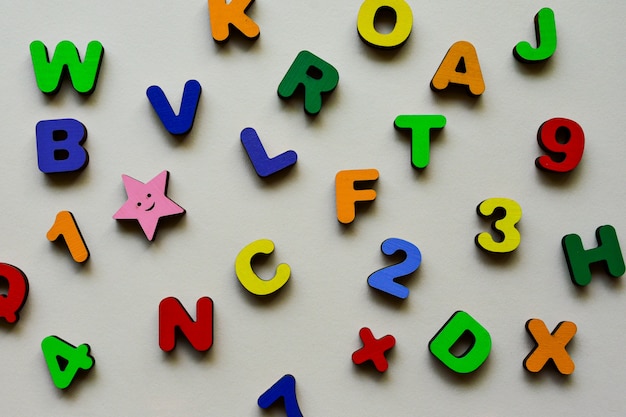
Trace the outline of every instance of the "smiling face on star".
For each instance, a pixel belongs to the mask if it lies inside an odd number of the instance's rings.
[[[151,193],[147,193],[145,197],[144,201],[139,201],[136,203],[136,207],[147,212],[153,210],[156,204],[156,201],[153,201]]]

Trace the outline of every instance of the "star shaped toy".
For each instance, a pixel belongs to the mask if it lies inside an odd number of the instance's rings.
[[[166,196],[169,172],[165,170],[145,184],[137,180],[126,175],[122,175],[123,182],[127,193],[128,199],[124,204],[112,217],[117,220],[129,220],[136,219],[139,223],[149,241],[154,239],[158,223],[161,218],[185,213],[185,209],[181,207]]]

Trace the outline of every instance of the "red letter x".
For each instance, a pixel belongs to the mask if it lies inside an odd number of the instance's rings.
[[[388,368],[388,363],[384,353],[395,345],[395,338],[391,335],[387,335],[379,339],[375,339],[370,329],[365,327],[360,330],[359,335],[363,343],[363,347],[353,353],[352,360],[355,364],[359,365],[369,360],[373,362],[376,368],[380,372],[385,372]]]
[[[570,357],[565,348],[577,331],[576,325],[572,322],[565,321],[558,324],[554,331],[550,334],[544,322],[539,319],[529,319],[526,324],[526,328],[529,334],[535,339],[536,345],[523,362],[524,367],[529,371],[535,373],[541,371],[549,359],[551,359],[560,373],[566,375],[573,373],[575,366],[573,361]]]

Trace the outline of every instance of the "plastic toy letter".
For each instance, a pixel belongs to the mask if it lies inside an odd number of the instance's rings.
[[[67,246],[74,261],[80,263],[85,262],[89,257],[89,252],[74,217],[70,211],[60,211],[56,216],[54,224],[47,233],[46,237],[50,241],[56,241],[61,236],[62,236]]]
[[[69,387],[80,370],[88,371],[94,366],[95,360],[90,354],[90,347],[87,343],[76,347],[61,339],[56,336],[49,336],[44,338],[41,344],[42,351],[50,373],[53,382],[56,387],[60,389],[64,389]]]
[[[475,238],[475,242],[477,246],[488,252],[497,253],[508,253],[514,251],[519,245],[521,241],[521,236],[515,225],[521,220],[522,214],[522,210],[518,203],[513,200],[506,198],[491,198],[485,200],[478,205],[477,210],[478,215],[485,218],[493,215],[499,209],[504,211],[504,216],[493,223],[492,228],[503,238],[499,241],[495,241],[489,233],[485,232],[478,234]]]
[[[8,290],[6,294],[0,296],[0,317],[5,319],[9,323],[16,323],[19,319],[19,312],[25,304],[28,295],[29,285],[27,277],[21,270],[14,266],[4,263],[0,263],[0,279],[4,279],[8,284]]]
[[[400,263],[383,268],[375,272],[368,277],[368,282],[369,286],[398,298],[405,299],[409,296],[409,288],[394,281],[397,279],[406,276],[417,270],[421,263],[422,258],[420,250],[413,244],[407,241],[396,238],[389,238],[382,242],[381,249],[385,255],[391,256],[399,252],[405,253],[405,259]]]
[[[354,221],[356,215],[355,202],[372,201],[376,199],[376,191],[372,189],[355,189],[355,182],[374,181],[378,179],[380,173],[375,169],[363,169],[361,170],[347,170],[339,171],[336,175],[335,181],[336,191],[336,205],[337,217],[339,221],[344,224],[348,224]]]
[[[387,49],[395,48],[403,45],[411,33],[413,22],[413,16],[412,11],[408,3],[404,0],[365,0],[362,5],[358,13],[357,22],[357,28],[359,35],[363,41],[372,46]],[[395,15],[395,24],[391,32],[387,33],[381,33],[377,31],[374,24],[378,13],[381,9],[390,9]]]
[[[184,87],[179,113],[180,114],[176,115],[163,91],[160,87],[155,85],[151,86],[147,89],[146,94],[155,111],[168,132],[174,135],[182,135],[187,133],[192,129],[198,106],[201,90],[201,86],[199,82],[195,80],[188,80]]]
[[[467,92],[472,96],[480,96],[485,90],[485,85],[482,74],[476,51],[474,47],[471,43],[464,41],[458,41],[451,46],[431,81],[431,88],[435,91],[441,91],[446,89],[450,84],[461,85],[467,87]]]
[[[284,405],[287,417],[303,417],[298,404],[295,389],[296,380],[291,374],[286,374],[264,393],[258,398],[258,404],[260,408],[266,409],[273,405],[277,401],[282,397],[284,401]]]
[[[259,254],[264,254],[268,255],[274,252],[275,247],[273,241],[266,239],[261,239],[251,243],[242,249],[236,258],[235,267],[236,274],[240,282],[247,290],[253,294],[261,296],[272,294],[277,291],[285,285],[290,277],[291,270],[289,265],[283,263],[277,266],[275,275],[269,280],[261,279],[253,270],[251,264],[252,258]]]
[[[545,324],[542,320],[534,318],[527,321],[526,328],[529,334],[534,340],[536,344],[534,348],[525,359],[523,363],[524,368],[530,372],[536,373],[542,370],[548,361],[551,359],[559,372],[564,375],[568,375],[572,374],[575,368],[575,364],[566,350],[566,346],[572,339],[576,333],[578,327],[572,322],[566,321],[560,322],[552,333],[549,332]]]
[[[59,43],[55,50],[52,60],[49,60],[47,49],[43,42],[37,40],[30,43],[30,51],[35,75],[38,87],[45,94],[55,94],[60,88],[63,75],[67,70],[74,88],[80,94],[91,94],[95,89],[104,51],[102,44],[98,41],[92,41],[88,43],[84,61],[81,63],[78,51],[73,43],[66,40]]]
[[[398,115],[394,122],[395,127],[399,129],[410,129],[412,134],[411,145],[411,162],[414,167],[420,169],[424,168],[429,164],[430,150],[430,133],[431,129],[442,129],[446,124],[446,118],[442,115]]]
[[[71,172],[82,170],[88,163],[88,153],[82,145],[87,138],[87,131],[84,125],[76,119],[56,119],[39,121],[36,126],[36,141],[38,161],[38,166],[41,172],[48,174],[50,173]]]
[[[208,351],[211,347],[213,343],[213,302],[211,298],[207,297],[203,297],[197,300],[196,307],[196,322],[191,318],[179,300],[174,297],[169,297],[162,300],[159,305],[159,345],[162,350],[166,352],[171,352],[176,346],[176,330],[180,330],[195,350],[202,352]]]
[[[542,8],[535,16],[534,20],[537,48],[533,48],[527,41],[520,42],[513,48],[513,55],[520,61],[526,63],[533,63],[545,61],[553,55],[557,47],[557,33],[554,12],[549,8]]]
[[[584,152],[585,138],[583,129],[579,124],[572,120],[564,118],[553,118],[543,123],[538,130],[537,137],[538,145],[548,154],[538,157],[535,161],[536,166],[541,169],[552,172],[563,173],[569,172],[576,168],[581,160]]]
[[[227,41],[230,35],[230,26],[237,28],[244,36],[250,39],[254,39],[258,38],[260,34],[260,30],[257,24],[245,14],[246,10],[251,6],[254,0],[232,0],[228,2],[225,0],[208,0],[208,5],[212,35],[216,42],[223,42]]]
[[[338,84],[339,79],[339,75],[336,69],[330,64],[308,51],[301,51],[297,56],[286,74],[279,85],[278,90],[279,97],[286,99],[290,98],[301,85],[304,90],[304,108],[305,112],[312,115],[316,115],[320,112],[322,105],[322,94],[332,92]]]
[[[467,313],[463,311],[457,311],[439,331],[429,343],[430,352],[445,365],[456,373],[464,374],[473,372],[479,368],[486,360],[490,352],[492,343],[490,335],[485,328]],[[467,331],[473,336],[474,341],[465,352],[457,356],[450,351],[451,349]]]
[[[268,156],[255,129],[249,127],[242,130],[240,137],[243,146],[258,176],[264,178],[276,173],[293,165],[297,162],[297,155],[295,151],[289,150],[281,154],[271,158]]]
[[[570,274],[571,279],[574,284],[580,286],[587,286],[592,280],[591,265],[595,263],[603,263],[608,274],[613,277],[620,277],[626,272],[626,268],[620,246],[615,229],[610,224],[598,227],[595,234],[599,245],[595,248],[585,250],[579,235],[571,234],[564,236],[562,240],[562,245]]]

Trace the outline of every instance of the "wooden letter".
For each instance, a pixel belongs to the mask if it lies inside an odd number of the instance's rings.
[[[160,87],[155,85],[151,86],[147,89],[146,94],[155,111],[168,132],[174,135],[182,135],[187,133],[192,129],[196,113],[201,92],[201,86],[199,82],[195,80],[190,80],[185,83],[180,109],[178,115],[175,114],[168,100],[163,91]]]
[[[431,81],[431,88],[435,91],[443,91],[451,84],[465,86],[468,93],[472,96],[480,96],[485,90],[485,85],[482,74],[476,51],[474,47],[471,43],[464,41],[460,41],[453,44],[447,53]]]
[[[259,254],[264,254],[268,255],[274,252],[274,244],[271,240],[265,239],[261,239],[251,243],[242,249],[236,258],[235,267],[236,274],[240,282],[247,290],[253,294],[262,296],[271,294],[277,291],[285,285],[289,279],[291,271],[289,265],[283,263],[278,265],[274,277],[269,280],[264,280],[254,273],[251,264],[252,258]]]
[[[348,224],[354,221],[356,213],[355,208],[355,202],[372,201],[376,199],[376,191],[372,189],[355,189],[355,182],[374,181],[378,179],[379,175],[378,170],[374,169],[362,169],[360,170],[347,170],[339,171],[336,175],[335,183],[336,187],[336,205],[337,217],[339,221],[344,224]]]
[[[430,146],[430,133],[431,129],[442,129],[446,124],[446,118],[442,115],[398,115],[394,122],[395,127],[399,129],[410,129],[412,134],[411,145],[411,162],[414,167],[420,169],[424,168],[429,164]]]
[[[557,37],[554,13],[550,8],[542,8],[535,16],[534,20],[537,48],[533,48],[527,41],[520,42],[513,48],[513,56],[521,62],[528,63],[535,63],[544,61],[551,57],[556,50],[557,44]]]
[[[372,46],[387,49],[395,48],[401,46],[408,38],[412,29],[413,19],[412,10],[405,0],[365,0],[360,8],[357,19],[357,29],[360,36],[363,41]],[[377,15],[381,9],[387,9],[394,13],[395,17],[395,24],[393,30],[389,33],[381,33],[377,31],[374,25]]]
[[[39,121],[36,126],[36,141],[38,164],[40,171],[47,174],[54,173],[79,171],[85,168],[88,163],[89,157],[87,151],[82,145],[87,140],[87,131],[84,125],[80,121],[73,119],[56,119]]]
[[[257,24],[245,14],[246,10],[251,6],[254,0],[231,0],[229,3],[224,0],[208,0],[208,4],[212,34],[213,37],[216,42],[223,42],[227,41],[230,35],[230,26],[237,28],[244,36],[250,39],[254,39],[258,38],[260,34],[260,30]]]
[[[28,295],[29,285],[26,275],[17,267],[4,263],[0,263],[0,279],[4,279],[8,284],[8,289],[7,294],[0,296],[0,317],[5,319],[9,323],[16,323],[19,319],[19,312],[25,304]]]
[[[530,372],[536,373],[542,370],[548,361],[552,360],[557,369],[561,374],[566,375],[572,374],[575,368],[575,364],[566,350],[566,346],[572,339],[576,333],[578,327],[572,322],[566,321],[560,322],[551,334],[542,320],[534,318],[527,321],[525,328],[534,340],[536,345],[523,362],[524,368]]]
[[[207,297],[203,297],[197,300],[196,307],[196,312],[197,320],[194,322],[178,299],[174,297],[169,297],[162,300],[159,305],[159,345],[162,350],[166,352],[171,352],[176,346],[176,336],[177,330],[181,332],[193,347],[196,351],[204,352],[210,349],[213,343],[213,302],[211,298]]]

